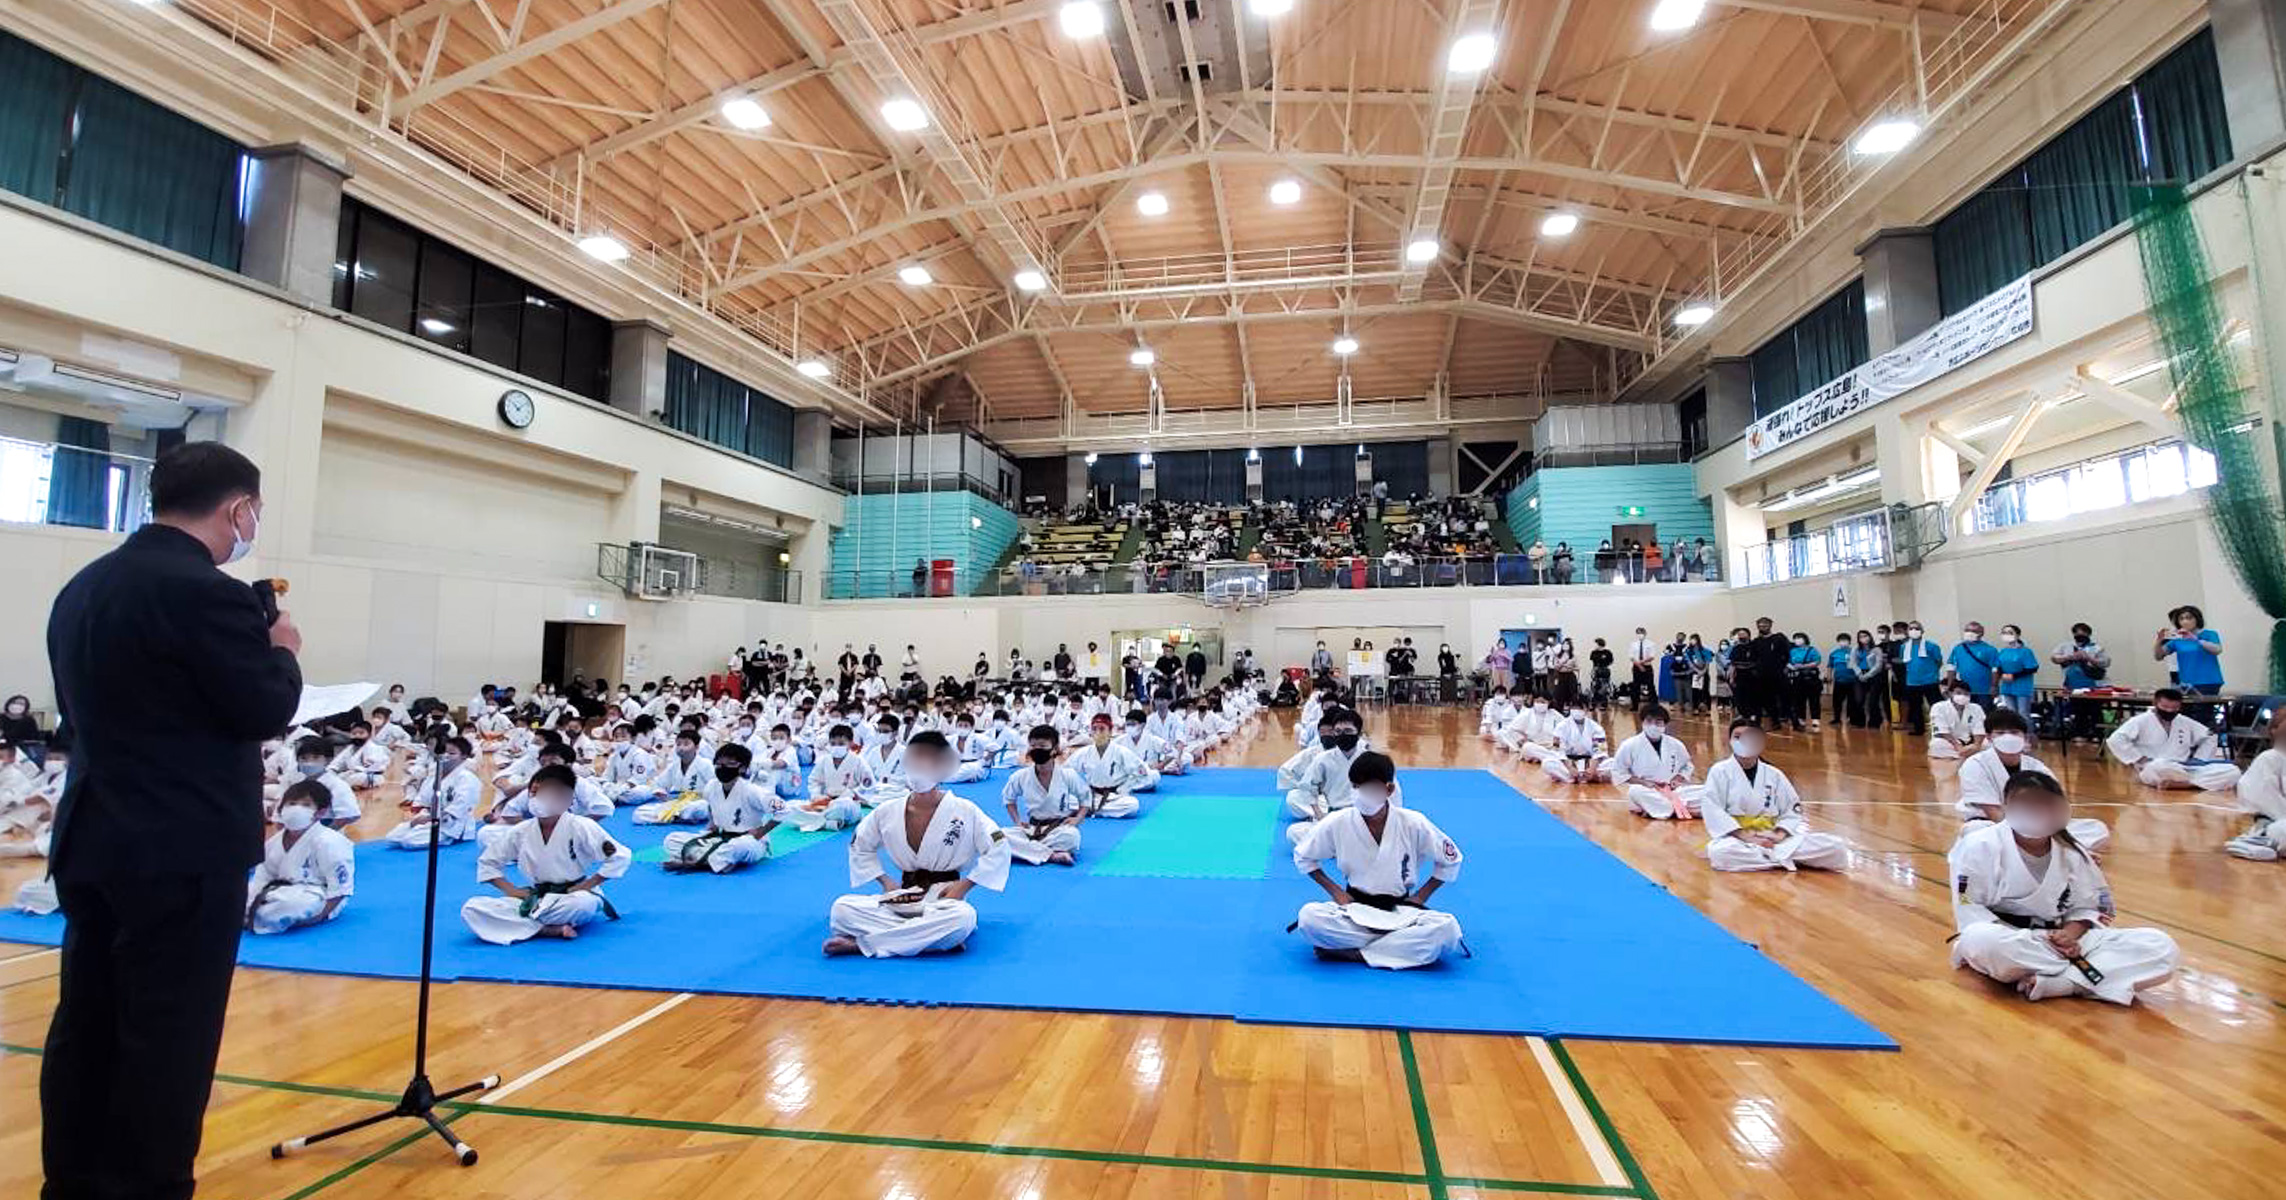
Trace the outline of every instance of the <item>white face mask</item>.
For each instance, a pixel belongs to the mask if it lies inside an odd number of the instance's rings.
[[[1981,640],[1983,635],[1980,631],[1972,630],[1963,630],[1963,640],[1973,642]]]
[[[1969,702],[1970,697],[1964,693],[1952,695],[1951,701],[1956,707],[1965,709]]]
[[[2042,838],[2051,837],[2066,826],[2067,818],[2062,814],[2051,815],[2046,812],[2021,807],[2006,809],[2005,822],[2014,833],[2030,838]]]
[[[1909,637],[1916,640],[1922,638],[1923,632],[1921,629],[1916,627],[1909,630]]]
[[[1550,707],[1548,702],[1535,700],[1532,707],[1535,711],[1546,712]]]
[[[315,810],[308,805],[294,804],[281,807],[278,816],[279,822],[286,830],[298,833],[306,830],[314,824],[316,817]]]
[[[2004,631],[2000,636],[2000,640],[2005,644],[2013,645],[2018,643],[2021,640],[2018,634]]]
[[[909,788],[916,793],[929,791],[937,787],[942,781],[941,775],[933,765],[906,764],[905,773]]]
[[[2004,754],[2019,754],[2026,749],[2026,740],[2024,736],[2016,733],[2000,733],[1992,736],[1991,743],[1994,749]]]
[[[1583,709],[1572,709],[1567,714],[1572,721],[1576,723],[1583,722],[1586,715]]]
[[[1651,722],[1644,725],[1643,732],[1649,737],[1656,740],[1664,736],[1667,726],[1663,723]]]
[[[235,563],[245,558],[252,550],[259,533],[260,513],[249,506],[249,512],[252,517],[252,528],[243,538],[238,534],[235,516],[231,521],[231,530],[233,538],[232,547],[225,559],[225,563]]]
[[[543,819],[558,817],[567,812],[569,807],[569,798],[559,795],[546,795],[534,794],[529,801],[529,809],[533,816]]]
[[[1733,754],[1740,758],[1755,758],[1759,756],[1761,746],[1752,740],[1744,738],[1733,738],[1730,742],[1730,747]]]
[[[1387,793],[1378,786],[1356,788],[1352,793],[1355,806],[1362,815],[1369,817],[1378,815],[1387,807],[1389,798]]]

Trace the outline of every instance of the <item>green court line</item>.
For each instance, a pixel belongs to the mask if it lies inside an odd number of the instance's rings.
[[[644,1117],[498,1104],[482,1105],[457,1101],[438,1105],[453,1114],[451,1120],[477,1113],[559,1122],[818,1143],[1269,1176],[1341,1180],[1428,1186],[1436,1196],[1445,1196],[1441,1175],[1121,1152],[800,1129],[721,1122]],[[217,1082],[297,1093],[392,1103],[398,1095],[362,1089],[296,1083],[235,1075],[217,1075]],[[1627,1190],[1580,1190],[1587,1186],[1548,1181],[1470,1179],[1469,1186],[1493,1190],[1569,1195],[1634,1195]],[[430,1133],[424,1130],[312,1186],[328,1185]],[[40,1048],[0,1043],[0,1053],[38,1057]],[[1412,1064],[1408,1038],[1403,1057]],[[1418,1097],[1417,1077],[1408,1080]],[[302,1200],[308,1190],[285,1200]]]
[[[425,1127],[346,1165],[310,1184],[288,1195],[284,1200],[303,1200],[347,1178],[411,1145],[420,1138],[433,1136],[433,1132]]]
[[[1396,1036],[1410,1103],[1431,1200],[1445,1200],[1449,1195],[1434,1134],[1432,1118],[1426,1100],[1413,1042],[1409,1031],[1399,1030]]]
[[[1548,1038],[1547,1043],[1571,1084],[1582,1099],[1592,1119],[1614,1153],[1633,1187],[1633,1194],[1645,1200],[1658,1200],[1657,1195],[1625,1141],[1616,1128],[1592,1088],[1560,1039]]]
[[[1488,1191],[1508,1191],[1563,1195],[1626,1198],[1636,1197],[1638,1193],[1630,1187],[1603,1185],[1546,1183],[1534,1183],[1453,1176],[1446,1176],[1445,1181],[1449,1186]]]

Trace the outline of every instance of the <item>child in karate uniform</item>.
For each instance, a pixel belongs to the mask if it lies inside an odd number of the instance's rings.
[[[408,817],[384,837],[394,847],[407,850],[426,849],[433,835],[444,845],[452,845],[476,835],[475,811],[482,794],[482,783],[468,763],[475,751],[467,739],[454,736],[434,744],[435,765],[402,804]]]
[[[1808,831],[1798,794],[1784,773],[1761,758],[1765,743],[1763,730],[1753,718],[1736,718],[1729,728],[1731,755],[1711,768],[1704,786],[1702,813],[1709,838],[1706,848],[1710,864],[1718,871],[1795,870],[1799,867],[1838,870],[1848,866],[1847,846],[1838,836]]]
[[[831,935],[822,948],[830,956],[862,954],[870,958],[908,956],[961,949],[977,927],[977,914],[966,898],[975,886],[997,891],[1006,885],[1011,853],[1004,832],[972,802],[938,787],[955,764],[948,741],[938,732],[916,734],[907,750],[908,795],[882,804],[861,820],[848,851],[852,889],[873,882],[881,895],[852,892],[835,899],[828,916]],[[882,855],[886,854],[896,875],[883,871]]]
[[[316,779],[304,779],[290,786],[278,803],[280,831],[266,840],[263,862],[254,868],[248,882],[245,929],[252,934],[271,935],[332,920],[354,890],[354,847],[344,835],[318,822],[319,813],[332,802],[329,790]]]
[[[374,741],[374,725],[367,721],[352,723],[350,730],[350,744],[342,749],[332,760],[329,770],[354,790],[364,790],[376,787],[382,783],[393,760],[391,752]]]
[[[2268,728],[2271,745],[2261,752],[2246,770],[2237,787],[2238,806],[2253,817],[2246,831],[2225,844],[2226,853],[2249,861],[2278,862],[2281,838],[2286,838],[2286,708],[2279,709]]]
[[[2159,930],[2112,926],[2115,911],[2108,883],[2094,858],[2069,834],[2070,806],[2061,784],[2045,772],[2021,771],[2009,780],[2002,795],[2003,819],[1962,837],[1948,854],[1958,935],[1953,948],[1953,965],[1970,967],[2036,1001],[2065,996],[2086,996],[2130,1006],[2137,992],[2166,981],[2180,959],[2173,937]]]
[[[477,866],[477,882],[491,884],[500,894],[473,897],[463,904],[462,919],[479,938],[506,946],[535,937],[576,938],[578,929],[602,917],[618,918],[600,888],[605,880],[623,877],[632,862],[632,854],[591,819],[569,812],[577,777],[567,765],[552,764],[540,769],[531,780],[530,819],[514,826],[511,835],[484,849]],[[529,883],[519,886],[509,879],[510,869],[519,870]]]
[[[1011,820],[1004,830],[1012,857],[1018,862],[1072,866],[1082,838],[1080,827],[1091,801],[1087,785],[1069,769],[1055,764],[1061,733],[1052,725],[1039,725],[1032,730],[1026,764],[1012,772],[1005,785],[1002,798]]]
[[[327,790],[331,798],[330,810],[320,816],[329,826],[338,829],[355,823],[362,815],[359,803],[350,785],[330,768],[335,756],[331,746],[324,738],[312,736],[301,739],[295,746],[296,770],[299,778],[316,781]]]
[[[1328,899],[1303,905],[1295,924],[1321,958],[1344,959],[1391,970],[1428,966],[1462,941],[1462,928],[1453,915],[1428,909],[1428,900],[1456,878],[1463,858],[1455,843],[1420,812],[1393,804],[1396,769],[1387,755],[1367,751],[1349,764],[1348,782],[1353,804],[1317,822],[1293,851],[1295,867],[1325,889]],[[1334,862],[1343,879],[1338,885],[1323,869],[1326,862]]]
[[[1111,716],[1099,712],[1090,721],[1090,740],[1072,753],[1064,765],[1088,787],[1091,794],[1090,815],[1111,818],[1135,817],[1141,807],[1133,794],[1137,784],[1144,780],[1147,770],[1133,752],[1113,738]]]
[[[876,783],[863,757],[850,749],[855,735],[850,725],[836,724],[829,730],[827,748],[811,767],[807,802],[789,807],[786,820],[796,828],[812,832],[827,829],[840,829],[859,820],[863,816],[862,794]]]
[[[1608,778],[1608,760],[1604,752],[1609,735],[1599,723],[1589,717],[1585,709],[1575,704],[1555,727],[1555,752],[1542,757],[1542,766],[1552,781],[1561,784],[1602,782]]]
[[[1613,784],[1624,789],[1631,811],[1657,819],[1690,819],[1698,816],[1704,788],[1691,782],[1694,768],[1690,753],[1680,740],[1667,735],[1669,714],[1660,704],[1650,703],[1640,711],[1641,732],[1622,742],[1608,765]]]
[[[709,781],[703,795],[711,820],[705,832],[670,832],[663,841],[665,870],[684,873],[704,868],[716,874],[728,873],[769,857],[768,835],[781,823],[785,805],[773,787],[765,788],[745,778],[754,760],[750,750],[744,746],[729,742],[716,750],[713,779]]]
[[[1973,702],[1968,686],[1956,680],[1949,691],[1949,702],[1934,705],[1929,713],[1930,733],[1927,756],[1934,759],[1959,759],[1975,753],[1986,731],[1986,713],[1981,706]]]

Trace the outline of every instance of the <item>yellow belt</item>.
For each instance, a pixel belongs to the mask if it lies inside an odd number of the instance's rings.
[[[659,818],[662,823],[671,823],[692,805],[701,801],[700,793],[694,791],[684,791],[671,800],[661,812]]]
[[[1747,816],[1737,818],[1738,825],[1742,828],[1753,831],[1766,831],[1773,830],[1777,827],[1775,818],[1768,816]]]

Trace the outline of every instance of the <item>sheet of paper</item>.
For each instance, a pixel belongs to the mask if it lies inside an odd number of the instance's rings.
[[[314,718],[343,712],[353,707],[360,707],[382,688],[380,684],[366,682],[318,686],[305,684],[300,702],[292,722],[298,726]]]

